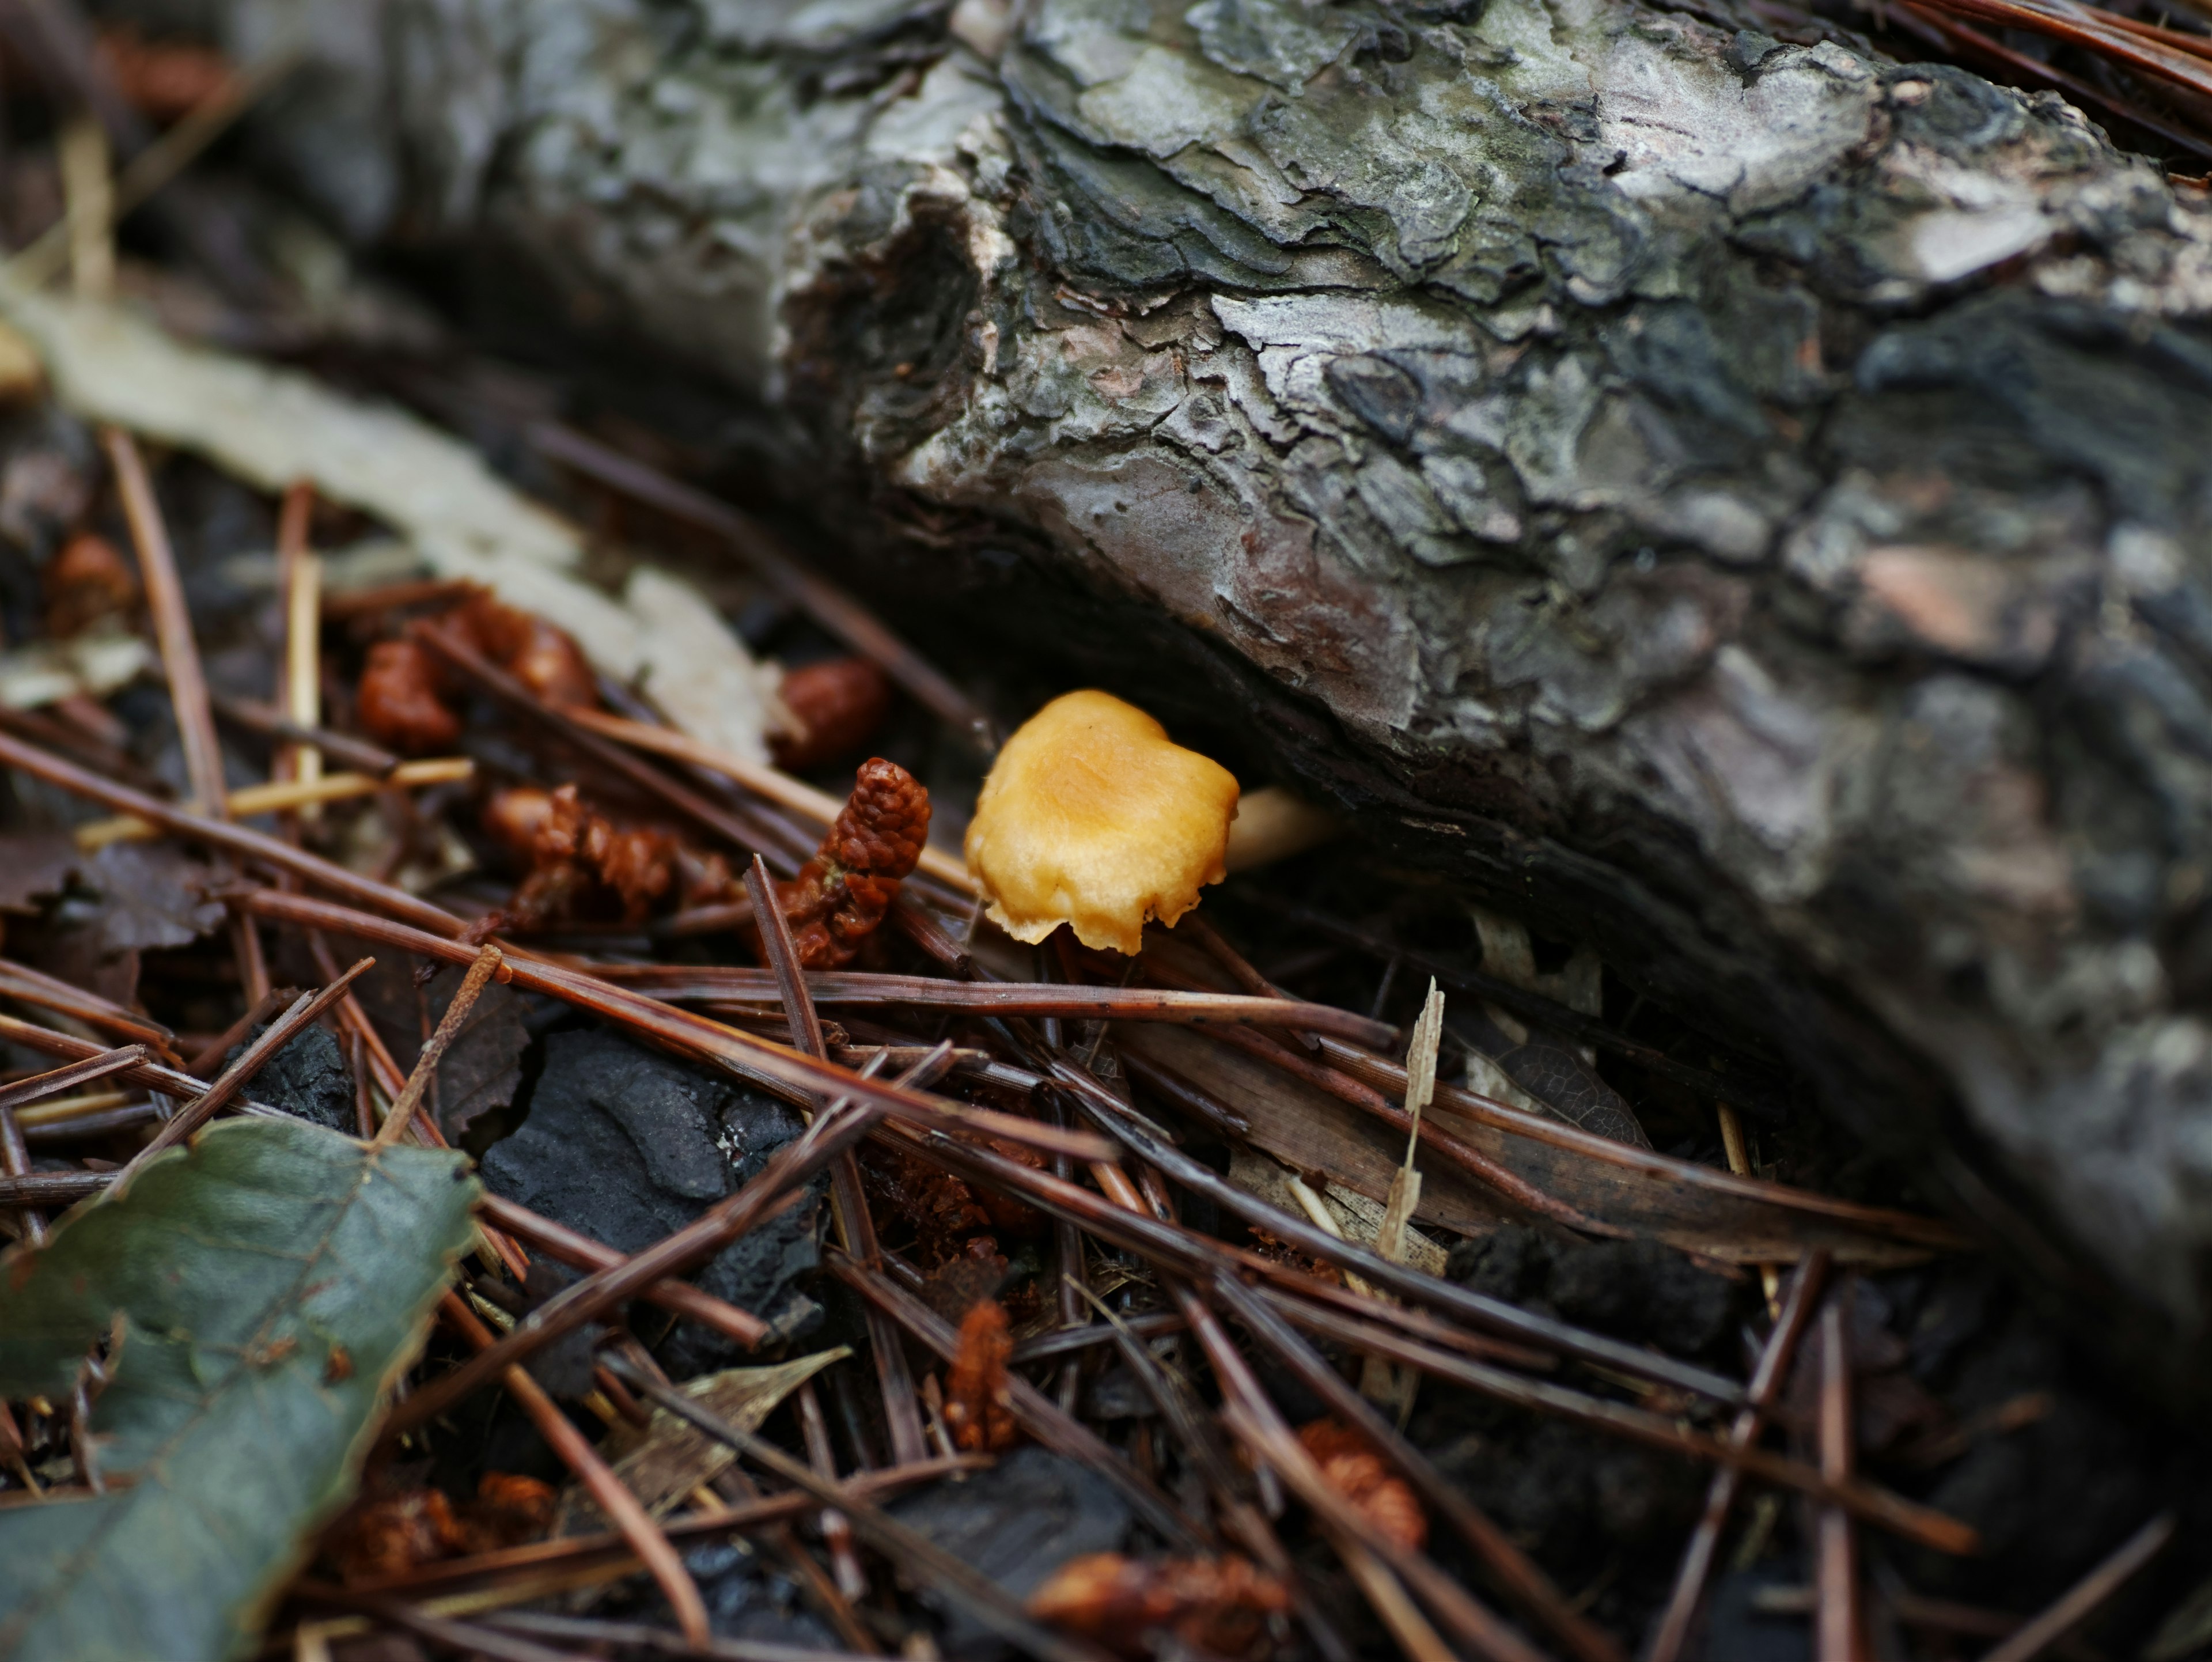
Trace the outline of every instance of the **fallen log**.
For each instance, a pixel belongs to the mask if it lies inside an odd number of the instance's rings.
[[[1802,45],[1614,0],[1302,7],[1278,0],[660,6],[636,0],[388,1],[317,13],[308,64],[260,126],[266,154],[354,237],[495,251],[581,319],[711,375],[768,433],[875,590],[1009,653],[1048,636],[1059,664],[1217,732],[1228,709],[1252,758],[1549,934],[1598,941],[1618,972],[1696,1020],[1783,1049],[1855,1128],[1896,1150],[2175,1397],[2203,1391],[2212,1260],[2212,213],[2060,101],[1808,34]],[[264,9],[234,0],[207,7],[246,55]]]

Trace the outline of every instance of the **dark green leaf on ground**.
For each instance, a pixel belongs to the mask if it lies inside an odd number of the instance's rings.
[[[45,1249],[20,1248],[0,1258],[0,1397],[65,1397],[82,1358],[117,1330],[122,1339],[91,1420],[106,1493],[0,1508],[0,1658],[10,1662],[211,1662],[244,1649],[316,1526],[348,1498],[384,1392],[418,1351],[434,1303],[471,1236],[474,1184],[456,1154],[408,1148],[372,1153],[348,1138],[293,1119],[220,1123],[65,1221]]]

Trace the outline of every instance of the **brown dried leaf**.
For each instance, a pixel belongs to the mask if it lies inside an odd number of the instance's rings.
[[[71,837],[64,832],[33,833],[0,836],[0,910],[32,910],[39,898],[60,894],[72,874],[87,863]]]
[[[110,957],[131,951],[184,946],[222,926],[226,912],[222,904],[205,898],[208,868],[171,843],[111,843],[79,867],[82,881],[99,896],[86,916],[100,956]]]
[[[611,1434],[605,1452],[614,1456],[613,1470],[656,1517],[670,1510],[685,1495],[728,1467],[735,1458],[732,1450],[665,1409],[655,1409],[648,1428],[641,1433],[624,1427]],[[731,1368],[692,1379],[678,1388],[718,1417],[746,1431],[756,1431],[790,1393],[825,1367],[853,1354],[842,1346],[769,1367]],[[611,1526],[591,1500],[573,1488],[564,1495],[556,1534],[568,1536],[598,1531]]]

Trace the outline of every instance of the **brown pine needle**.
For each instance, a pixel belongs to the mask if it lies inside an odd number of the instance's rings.
[[[504,954],[496,945],[486,944],[477,953],[434,1033],[422,1050],[403,1090],[379,1128],[374,1145],[380,1148],[392,1146],[404,1135],[446,1052],[463,1026],[486,985],[504,963]]]

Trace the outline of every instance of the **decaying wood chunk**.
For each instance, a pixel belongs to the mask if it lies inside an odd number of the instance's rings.
[[[263,130],[268,153],[352,232],[504,247],[554,290],[763,404],[878,581],[1056,652],[1170,721],[1233,707],[1283,773],[1356,808],[1369,835],[1437,861],[1501,909],[1602,947],[1614,969],[1689,1013],[1784,1044],[1857,1126],[1923,1150],[1922,1169],[2178,1383],[2203,1355],[2212,1250],[2212,549],[2210,545],[2212,213],[2054,99],[1609,0],[1300,6],[1281,0],[730,5],[643,0],[392,0],[321,11],[316,58]],[[262,6],[209,0],[233,50],[251,50]]]

